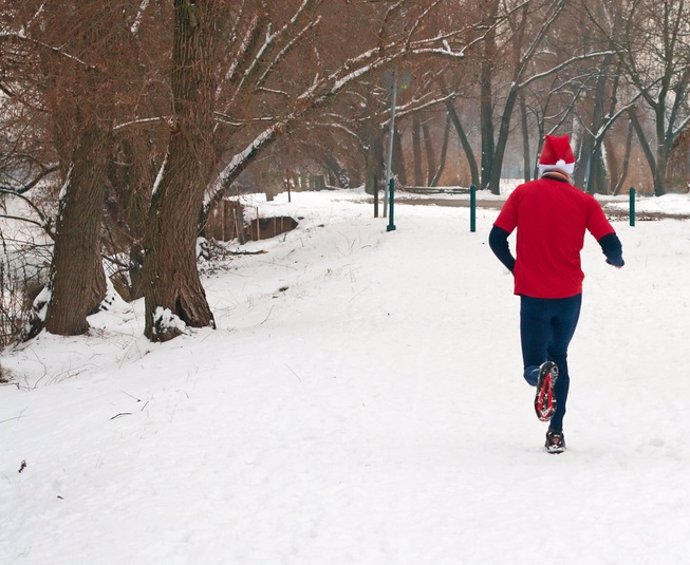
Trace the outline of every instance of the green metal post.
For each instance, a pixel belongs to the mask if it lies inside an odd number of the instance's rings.
[[[470,232],[476,232],[476,186],[472,184],[470,187]]]
[[[394,180],[392,177],[389,181],[389,188],[388,186],[389,193],[389,197],[388,201],[389,205],[389,223],[387,226],[387,231],[392,231],[396,229],[394,222]]]
[[[630,226],[635,226],[635,202],[636,190],[632,186],[629,190],[629,222]]]

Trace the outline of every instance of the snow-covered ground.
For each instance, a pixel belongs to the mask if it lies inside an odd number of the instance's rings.
[[[469,231],[469,209],[398,205],[395,217],[398,230],[388,233],[360,192],[292,193],[292,202],[259,203],[260,214],[301,216],[299,228],[285,235],[244,247],[267,253],[235,257],[204,283],[220,329],[195,331],[165,344],[151,345],[142,336],[143,304],[121,305],[91,318],[91,336],[68,338],[45,335],[3,354],[1,363],[14,374],[14,382],[0,388],[0,556],[1,564],[71,565],[206,564],[423,565],[464,564],[687,564],[690,551],[690,442],[690,372],[687,361],[690,326],[690,231],[688,221],[616,222],[627,264],[621,271],[607,266],[596,242],[589,237],[583,255],[586,278],[582,318],[571,348],[572,387],[565,430],[568,452],[550,456],[542,448],[545,429],[532,412],[532,390],[522,381],[518,329],[518,299],[512,295],[512,279],[490,252],[485,240],[497,210],[479,210],[477,234]],[[670,203],[690,213],[690,196],[669,198]]]

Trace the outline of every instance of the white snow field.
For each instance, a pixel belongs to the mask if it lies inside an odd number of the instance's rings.
[[[66,338],[43,334],[31,342],[3,352],[1,363],[14,377],[0,391],[0,563],[48,565],[230,564],[267,565],[681,564],[690,562],[690,347],[690,221],[672,219],[614,224],[624,246],[625,268],[608,267],[596,242],[589,236],[582,256],[586,275],[582,317],[570,351],[571,393],[564,427],[568,450],[557,456],[543,450],[545,427],[532,413],[533,390],[522,379],[518,329],[519,299],[512,295],[512,279],[485,243],[497,210],[478,211],[478,233],[470,233],[468,208],[398,205],[395,215],[397,230],[389,233],[357,190],[282,195],[274,203],[257,202],[261,216],[288,214],[301,220],[297,230],[243,247],[266,254],[237,256],[204,282],[219,329],[192,330],[169,343],[153,345],[143,338],[143,303],[120,304],[89,319],[94,327],[88,336]],[[652,210],[662,212],[665,199],[677,210],[690,211],[689,195],[650,199]]]

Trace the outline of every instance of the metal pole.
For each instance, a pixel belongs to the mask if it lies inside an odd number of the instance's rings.
[[[389,181],[389,186],[388,190],[390,194],[389,195],[390,214],[389,215],[389,223],[386,231],[393,231],[397,228],[394,223],[394,179],[391,178]]]
[[[476,232],[476,190],[477,190],[476,186],[472,184],[470,187],[470,232]]]
[[[393,69],[393,78],[391,102],[391,115],[389,128],[388,151],[386,169],[386,187],[388,187],[392,174],[392,159],[394,135],[397,97],[397,65]],[[387,201],[387,190],[384,190],[384,198],[383,217],[386,217]]]
[[[635,226],[635,199],[636,191],[634,187],[629,188],[629,222],[630,226]]]
[[[378,183],[378,179],[375,175],[373,181],[374,189],[374,218],[378,218],[379,214],[379,196]]]

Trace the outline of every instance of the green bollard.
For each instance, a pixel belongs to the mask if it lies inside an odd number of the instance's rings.
[[[629,190],[629,226],[635,226],[635,202],[636,190],[632,186]]]
[[[475,185],[472,184],[470,187],[470,232],[476,232],[476,193],[477,189]]]
[[[389,181],[389,223],[387,226],[386,231],[393,231],[397,228],[394,223],[394,180],[392,177]]]

